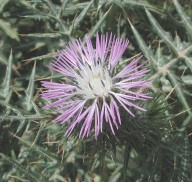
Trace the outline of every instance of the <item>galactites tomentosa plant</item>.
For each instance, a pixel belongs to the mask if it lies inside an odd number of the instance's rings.
[[[118,72],[114,71],[120,61],[124,52],[127,49],[129,41],[125,39],[118,38],[111,34],[109,35],[96,35],[96,46],[94,47],[89,36],[85,36],[85,44],[79,39],[68,43],[65,49],[57,52],[57,55],[51,63],[50,69],[60,73],[63,75],[63,79],[61,83],[58,83],[46,81],[42,81],[42,86],[46,88],[42,93],[42,98],[51,101],[51,102],[43,108],[55,108],[59,115],[54,121],[63,124],[67,122],[69,125],[65,135],[69,136],[77,124],[81,126],[79,137],[89,136],[91,129],[94,128],[96,139],[103,130],[103,123],[106,122],[109,126],[113,134],[115,134],[115,130],[122,124],[119,108],[121,107],[132,116],[135,116],[131,109],[132,107],[141,111],[146,111],[134,102],[139,100],[144,101],[150,98],[147,94],[137,90],[137,89],[150,87],[150,80],[141,80],[142,78],[149,70],[143,67],[147,61],[137,64],[142,56],[138,56]]]

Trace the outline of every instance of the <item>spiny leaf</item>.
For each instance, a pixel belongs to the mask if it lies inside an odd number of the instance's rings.
[[[32,0],[32,2],[38,3],[42,3],[44,1],[42,0]]]
[[[181,152],[181,156],[180,161],[178,177],[177,176],[178,181],[184,181],[182,182],[187,181],[185,182],[190,181],[192,180],[189,180],[191,175],[191,157],[190,152],[191,154],[189,141],[187,136],[185,136],[183,140],[185,140],[182,142],[184,142],[180,152]]]
[[[156,6],[151,5],[150,3],[146,1],[142,1],[128,0],[124,0],[123,2],[123,6],[136,6],[149,9],[150,10],[156,13],[162,13],[162,10],[161,9],[156,7]]]
[[[40,120],[46,117],[44,116],[39,114],[39,113],[32,115],[26,115],[21,112],[18,108],[6,103],[7,102],[0,101],[0,105],[5,107],[9,109],[14,113],[17,115],[0,115],[0,120],[7,120],[5,121],[10,120],[10,121],[17,120],[25,121],[27,120],[31,121],[32,120]]]
[[[46,122],[45,121],[41,123],[38,131],[33,142],[31,147],[36,143],[40,135],[43,130],[43,128],[44,130],[46,126]]]
[[[89,3],[88,1],[86,2],[84,2],[80,3],[82,2],[75,4],[69,4],[71,5],[66,7],[64,12],[62,12],[62,14],[67,16],[68,14],[68,16],[72,14],[76,14],[78,12],[83,10]]]
[[[191,161],[190,154],[190,147],[188,137],[185,137],[184,140],[184,149],[183,151],[181,164],[182,168],[182,178],[184,178],[184,181],[187,181],[189,176],[188,174],[190,174],[191,170],[190,171],[191,166],[191,162],[189,161]]]
[[[161,85],[162,85],[162,89],[164,93],[170,93],[171,92],[173,88],[170,82],[165,76],[166,75],[162,75],[160,79]]]
[[[52,14],[57,17],[58,15],[58,14],[57,10],[55,6],[52,2],[51,0],[42,0],[42,2],[43,2],[48,6],[51,11]]]
[[[26,120],[21,117],[20,122],[18,126],[15,134],[17,134],[22,131],[22,135],[23,134],[26,128],[29,127],[31,122],[27,122]]]
[[[1,13],[6,5],[10,0],[0,0],[0,13]]]
[[[181,18],[182,22],[185,27],[187,31],[189,36],[192,38],[192,24],[188,17],[186,15],[184,11],[183,12],[183,8],[182,8],[177,0],[173,0],[173,2],[177,11]]]
[[[57,10],[56,6],[53,4],[51,0],[42,0],[48,7],[52,15],[51,17],[55,19],[59,24],[60,25],[60,29],[66,34],[68,34],[68,31],[65,25],[61,19],[60,20],[60,15],[58,11]]]
[[[81,22],[84,18],[90,8],[93,3],[93,0],[91,0],[88,4],[79,15],[75,20],[71,28],[71,30],[72,32],[72,29],[76,29]]]
[[[181,76],[182,81],[187,85],[191,85],[192,87],[192,75],[183,75],[185,76]]]
[[[23,0],[19,0],[19,4],[20,3],[28,8],[32,9],[35,8],[31,5],[30,1]]]
[[[51,58],[55,56],[56,55],[55,51],[54,53],[48,53],[48,54],[35,57],[24,60],[22,61],[28,61],[41,60],[48,58]]]
[[[158,66],[161,65],[163,57],[162,51],[160,46],[160,42],[157,48],[156,53],[156,54],[158,65]]]
[[[98,31],[98,30],[106,18],[109,13],[111,9],[111,6],[109,9],[103,16],[96,24],[90,31],[88,34],[90,38],[91,37]]]
[[[188,116],[187,117],[182,124],[182,125],[179,129],[179,131],[184,132],[186,131],[186,127],[190,124],[192,123],[192,114],[191,114]]]
[[[29,37],[44,38],[57,38],[61,36],[61,34],[59,33],[37,33],[33,34],[20,34],[21,36],[25,37]]]
[[[127,59],[125,59],[119,62],[118,66],[122,67],[120,66],[125,65],[126,65],[132,60],[135,58],[139,57],[140,56],[141,56],[140,52],[139,54],[137,54]],[[117,68],[118,70],[118,67]]]
[[[15,137],[19,140],[24,144],[30,148],[30,150],[32,150],[36,152],[37,154],[41,155],[41,156],[54,161],[58,161],[58,157],[54,154],[37,145],[25,140],[20,137],[17,136],[13,136]]]
[[[34,114],[36,115],[22,115],[22,119],[21,116],[11,115],[0,115],[0,120],[3,121],[16,121],[21,120],[21,119],[26,121],[27,120],[31,121],[36,120],[40,120],[45,119],[45,116],[41,116]]]
[[[154,80],[162,74],[165,74],[168,69],[177,63],[179,59],[177,58],[171,58],[173,59],[169,59],[169,62],[159,68],[159,70],[153,75],[148,79]],[[180,54],[180,57],[184,57],[187,53],[188,55],[189,50],[190,52],[192,48],[192,45],[189,46],[178,54]]]
[[[18,170],[22,172],[27,177],[30,179],[32,179],[34,181],[38,181],[43,179],[44,178],[41,174],[40,176],[39,174],[34,172],[30,170],[30,171],[25,167],[13,159],[5,155],[0,153],[0,156],[11,164]]]
[[[176,48],[172,42],[172,38],[170,36],[170,34],[169,34],[163,30],[163,29],[159,24],[157,21],[147,9],[145,9],[147,15],[149,20],[151,23],[155,31],[159,36],[159,37],[163,39],[167,45],[173,52],[176,55],[178,55],[178,52]]]
[[[156,70],[157,68],[157,63],[156,63],[154,55],[152,53],[148,48],[143,39],[139,33],[136,29],[131,23],[130,20],[129,22],[131,26],[131,28],[133,32],[138,44],[139,44],[139,46],[142,51],[144,55],[150,63],[152,67],[152,68]]]
[[[15,29],[11,27],[10,23],[1,19],[0,20],[0,27],[4,32],[7,36],[11,37],[11,38],[16,40],[19,41],[19,38],[17,33]]]
[[[177,97],[180,101],[183,106],[187,111],[190,115],[191,111],[191,110],[189,105],[184,95],[181,87],[180,87],[178,82],[173,74],[174,73],[172,73],[169,71],[167,71],[167,74],[173,86],[174,88],[175,86],[175,89]]]
[[[186,64],[189,69],[190,69],[192,75],[192,59],[188,58],[190,57],[185,56],[184,59]]]
[[[62,5],[59,11],[58,16],[60,17],[62,13],[62,11],[63,13],[65,9],[69,0],[63,0],[62,3]]]
[[[26,107],[27,111],[30,111],[32,109],[32,105],[31,102],[33,97],[34,91],[35,76],[36,65],[36,61],[34,64],[34,65],[30,78],[26,92],[26,96],[27,95],[25,100],[25,104],[23,104],[27,106]]]
[[[47,45],[46,44],[44,41],[41,41],[37,40],[39,41],[35,43],[34,47],[29,50],[29,52],[34,52],[32,51],[38,50],[43,47]]]
[[[26,15],[24,16],[20,16],[22,17],[30,19],[39,20],[39,21],[42,20],[44,21],[49,19],[51,17],[44,15]]]
[[[176,49],[180,52],[187,48],[191,45],[190,42],[186,42],[184,41],[182,42],[180,38],[177,34],[177,32],[175,38],[173,42],[176,47]]]
[[[11,83],[12,69],[12,65],[13,59],[12,50],[11,50],[8,60],[7,68],[6,73],[3,84],[2,85],[2,90],[1,88],[2,92],[2,95],[6,98],[9,94],[11,90]]]

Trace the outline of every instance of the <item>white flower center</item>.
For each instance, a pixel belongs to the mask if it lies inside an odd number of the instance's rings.
[[[101,65],[99,64],[95,65],[83,65],[85,66],[81,67],[81,71],[75,76],[77,83],[77,92],[82,95],[89,99],[97,97],[107,97],[111,88],[112,84],[112,80],[109,74],[109,71]]]

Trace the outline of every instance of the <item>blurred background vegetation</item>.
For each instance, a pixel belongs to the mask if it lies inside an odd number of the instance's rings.
[[[73,182],[86,181],[103,182],[107,181],[114,182],[124,181],[128,182],[155,181],[167,181],[182,182],[192,181],[191,170],[192,138],[191,134],[192,128],[192,18],[192,0],[186,0],[94,0],[90,1],[84,0],[0,0],[0,182],[15,182],[19,181],[26,182],[69,181]],[[96,141],[93,136],[83,140],[78,139],[78,129],[72,137],[64,138],[65,126],[54,125],[51,121],[55,113],[50,113],[42,109],[44,102],[39,96],[41,89],[40,80],[61,79],[61,75],[51,72],[47,67],[54,56],[56,51],[64,48],[68,41],[78,38],[83,38],[87,34],[94,38],[97,32],[103,33],[112,32],[116,35],[130,40],[129,48],[123,56],[128,59],[141,52],[149,63],[148,66],[151,71],[146,77],[154,82],[150,92],[154,99],[143,104],[148,111],[134,119],[125,116],[125,123],[115,137],[110,135],[109,130]],[[125,60],[122,64],[126,64]]]

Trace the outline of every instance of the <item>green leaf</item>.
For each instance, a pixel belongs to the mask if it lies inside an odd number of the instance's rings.
[[[71,30],[69,31],[73,31],[72,30],[77,28],[84,18],[90,8],[93,3],[93,0],[91,0],[79,15],[75,20],[72,26],[71,25]]]
[[[131,26],[131,28],[133,32],[138,44],[139,44],[139,46],[142,51],[144,55],[150,63],[152,68],[155,70],[157,69],[157,64],[155,60],[155,57],[149,49],[145,43],[143,39],[139,33],[136,29],[131,23],[130,20],[129,22]]]
[[[178,99],[189,114],[191,114],[191,109],[184,95],[183,90],[180,86],[177,80],[176,81],[176,76],[172,73],[169,71],[167,71],[167,74],[172,84],[175,89],[176,93]]]
[[[31,8],[35,8],[31,5],[30,1],[23,0],[19,0],[19,4],[20,3],[28,8],[33,9]],[[38,0],[36,0],[36,1],[37,1]],[[39,1],[40,1],[41,0],[39,0]]]
[[[106,18],[109,13],[111,9],[111,6],[109,9],[103,16],[96,24],[90,31],[88,34],[90,38],[91,37],[98,31],[98,30]]]
[[[51,0],[42,0],[42,2],[44,2],[48,7],[53,15],[57,17],[58,15],[58,13],[56,7],[52,2]]]
[[[3,81],[1,92],[2,94],[5,98],[10,94],[11,90],[11,83],[12,69],[13,59],[12,50],[11,50],[8,60],[6,74],[5,73],[4,83]]]
[[[1,13],[6,5],[10,0],[0,0],[0,13]]]
[[[192,24],[190,20],[186,15],[183,9],[180,5],[178,1],[177,0],[173,0],[173,2],[178,13],[181,18],[182,22],[185,27],[187,31],[189,36],[192,38]]]
[[[49,9],[52,15],[51,17],[53,18],[59,23],[60,27],[60,28],[64,33],[65,34],[67,35],[68,33],[68,31],[65,25],[61,19],[60,16],[60,11],[57,11],[57,9],[55,5],[53,4],[51,0],[43,0],[43,1],[47,6]]]
[[[159,36],[159,37],[163,39],[163,40],[175,55],[178,55],[178,52],[176,48],[172,42],[172,39],[169,33],[165,32],[158,22],[157,21],[147,9],[145,9],[147,15],[149,20],[153,27],[155,31]]]
[[[192,75],[183,75],[185,76],[181,76],[182,81],[187,85],[191,85],[192,87]]]
[[[19,41],[19,38],[17,33],[15,29],[11,27],[10,23],[1,19],[0,20],[0,29],[2,29],[6,35],[13,39],[14,39],[18,41]]]
[[[55,52],[53,53],[48,53],[48,54],[35,57],[23,60],[24,61],[28,61],[41,60],[49,58],[53,58],[56,54]]]
[[[26,167],[19,163],[15,160],[1,153],[0,152],[0,156],[7,161],[18,170],[23,174],[30,179],[34,181],[38,181],[43,179],[45,177],[42,175],[40,175],[30,170],[26,169]]]
[[[162,10],[159,8],[150,4],[149,2],[142,0],[143,1],[128,0],[124,0],[122,3],[124,4],[122,5],[126,7],[127,5],[128,7],[133,6],[137,6],[143,8],[149,9],[149,10],[154,12],[157,13],[161,13],[162,15]]]
[[[69,7],[69,4],[62,13],[63,15],[68,16],[72,14],[76,14],[78,12],[83,10],[89,3],[88,0],[87,2],[80,3],[74,4],[75,3],[71,3]]]
[[[30,19],[32,19],[42,21],[40,20],[44,21],[49,19],[51,17],[44,15],[23,15],[25,16],[20,16],[22,17]]]
[[[186,64],[189,69],[190,69],[192,75],[192,59],[186,56],[184,58]]]
[[[35,61],[34,65],[30,78],[26,92],[26,96],[27,94],[24,104],[26,107],[27,111],[30,111],[32,108],[32,104],[31,104],[34,92],[35,87],[34,89],[35,77],[36,63]]]
[[[180,143],[180,149],[181,157],[176,157],[178,158],[178,162],[177,167],[178,168],[177,181],[181,181],[183,182],[187,181],[185,182],[192,181],[190,180],[191,174],[191,153],[189,140],[188,136],[181,136],[180,139],[182,143],[181,145]]]
[[[192,123],[192,114],[188,115],[187,117],[182,124],[182,125],[179,129],[180,132],[185,132],[187,127],[188,127],[188,125]]]
[[[43,38],[56,38],[61,37],[61,34],[59,33],[36,33],[32,34],[19,34],[24,37],[28,37]]]
[[[62,3],[62,5],[59,11],[58,16],[60,17],[62,13],[62,11],[63,13],[67,5],[69,0],[63,0]]]
[[[59,160],[57,156],[49,151],[43,148],[42,147],[30,142],[31,141],[27,141],[21,138],[22,137],[14,136],[24,144],[30,148],[30,150],[36,151],[35,152],[39,155],[40,155],[45,158],[50,160],[57,161]]]

